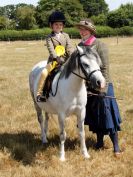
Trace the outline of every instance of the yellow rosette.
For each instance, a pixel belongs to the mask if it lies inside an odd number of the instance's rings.
[[[58,57],[59,57],[65,54],[65,50],[64,46],[60,45],[59,45],[55,47],[55,51]]]

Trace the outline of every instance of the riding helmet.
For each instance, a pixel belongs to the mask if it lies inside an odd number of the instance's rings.
[[[64,14],[63,13],[59,11],[56,11],[52,13],[49,17],[48,23],[49,22],[50,23],[59,22],[63,22],[64,25],[66,21]]]

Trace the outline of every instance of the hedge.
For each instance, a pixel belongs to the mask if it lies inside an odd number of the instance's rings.
[[[43,28],[45,29],[28,30],[23,30],[19,31],[15,30],[1,30],[0,33],[0,39],[1,41],[5,41],[12,40],[10,41],[21,40],[36,40],[45,39],[45,38],[51,31],[51,29],[49,28]],[[110,27],[106,26],[97,26],[97,34],[96,36],[100,38],[101,37],[108,37],[112,36],[121,35],[129,36],[133,35],[133,27],[126,26],[121,28],[116,28],[114,29]],[[69,34],[71,38],[80,38],[80,36],[78,30],[74,28],[66,28],[63,30]]]
[[[132,36],[133,34],[133,27],[125,26],[126,27],[122,27],[118,29],[117,30],[117,34],[119,35],[128,36]]]
[[[117,31],[114,29],[110,27],[106,26],[107,27],[103,26],[97,26],[96,31],[97,29],[97,37],[102,38],[100,37],[105,37],[116,36],[117,35]]]
[[[43,38],[50,33],[50,29],[48,28],[44,29],[46,30],[41,29],[33,30],[24,30],[20,31],[12,30],[4,30],[0,31],[0,40],[6,41],[9,40],[13,41],[18,40],[38,40]]]

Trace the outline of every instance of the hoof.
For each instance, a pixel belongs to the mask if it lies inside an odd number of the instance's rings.
[[[90,155],[88,153],[84,155],[85,159],[89,159],[90,157]]]
[[[84,158],[89,159],[90,157],[90,156],[87,151],[86,152],[82,152],[82,153],[84,157]]]
[[[64,162],[66,159],[64,157],[60,157],[60,161]]]
[[[62,160],[62,162],[66,160],[65,157],[65,155],[64,154],[60,154],[60,158],[59,158],[61,162]]]

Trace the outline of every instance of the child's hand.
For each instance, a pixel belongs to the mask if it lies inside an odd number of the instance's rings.
[[[60,63],[60,57],[58,55],[56,58],[57,63]]]
[[[57,57],[56,60],[58,63],[59,65],[60,63],[60,65],[64,63],[64,59],[61,57]]]

